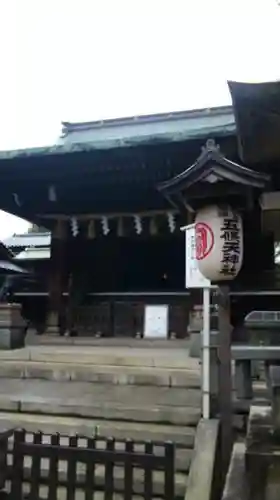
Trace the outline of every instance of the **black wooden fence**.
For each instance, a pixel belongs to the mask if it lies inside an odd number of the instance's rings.
[[[143,452],[135,452],[135,443],[131,440],[125,440],[123,451],[116,449],[116,444],[113,438],[106,439],[105,449],[97,449],[97,440],[93,438],[83,438],[84,446],[80,444],[78,436],[69,437],[69,445],[61,444],[61,438],[59,434],[51,435],[48,443],[44,442],[45,435],[40,432],[33,433],[30,441],[30,434],[23,430],[15,430],[12,452],[13,462],[9,468],[10,491],[12,500],[18,500],[25,497],[31,500],[38,500],[40,496],[40,488],[45,487],[47,492],[43,496],[49,500],[57,500],[63,488],[67,500],[74,500],[77,491],[84,491],[84,500],[95,500],[95,492],[103,492],[104,500],[112,500],[115,493],[121,494],[125,500],[131,500],[133,495],[142,496],[145,500],[149,500],[157,496],[164,499],[173,500],[175,496],[174,488],[175,464],[175,451],[174,444],[170,442],[162,443],[165,452],[160,455],[154,453],[155,443],[146,442],[143,447]],[[153,477],[154,471],[160,471],[163,476],[161,490],[155,488]],[[122,471],[121,477],[115,474],[117,468]],[[29,492],[25,491],[26,484],[29,484]],[[138,483],[134,474],[138,470]]]

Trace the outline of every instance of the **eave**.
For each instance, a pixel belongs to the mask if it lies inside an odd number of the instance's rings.
[[[14,263],[14,256],[12,252],[1,242],[0,243],[0,274],[21,274],[26,273],[26,270]]]
[[[248,165],[253,164],[278,162],[280,155],[280,81],[253,83],[247,83],[230,81],[228,82],[233,104],[233,110],[237,127],[237,134],[240,158]]]
[[[12,252],[9,248],[6,247],[4,243],[0,242],[0,260],[12,260],[14,256]]]
[[[4,160],[0,158],[0,168],[1,182],[0,187],[1,209],[52,230],[53,224],[51,220],[41,216],[51,217],[56,214],[65,214],[69,217],[90,214],[94,216],[119,213],[136,213],[170,210],[167,200],[157,190],[157,184],[181,172],[184,168],[187,160],[191,164],[205,139],[204,137],[199,139],[151,144],[126,148],[117,148],[109,150],[87,150],[88,143],[80,146],[87,151],[64,154],[53,154],[33,155],[20,156]],[[236,148],[234,135],[219,138],[225,150],[234,158]],[[65,146],[69,151],[74,149],[73,145]],[[50,196],[54,190],[56,194],[54,201]]]

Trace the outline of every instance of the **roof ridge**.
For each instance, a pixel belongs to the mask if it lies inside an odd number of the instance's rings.
[[[233,109],[231,105],[223,106],[200,108],[189,110],[171,111],[173,112],[160,113],[121,117],[77,122],[66,121],[62,121],[62,135],[73,132],[78,129],[79,130],[90,128],[105,128],[109,126],[115,126],[128,125],[138,123],[156,122],[162,120],[174,120],[187,118],[191,119],[192,118],[222,115],[224,114],[233,113]]]

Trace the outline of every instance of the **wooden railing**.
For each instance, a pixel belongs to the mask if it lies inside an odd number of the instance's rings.
[[[174,490],[175,474],[175,446],[172,442],[162,443],[165,452],[159,455],[155,451],[155,444],[147,441],[143,446],[143,452],[135,451],[135,443],[131,440],[127,440],[124,444],[124,450],[117,449],[113,438],[106,439],[105,449],[98,449],[96,438],[83,438],[85,445],[81,446],[77,436],[69,436],[69,445],[62,444],[60,434],[50,435],[50,444],[44,442],[44,435],[40,432],[33,433],[30,443],[30,435],[23,430],[15,430],[12,452],[12,463],[9,469],[8,478],[11,484],[10,490],[12,500],[19,500],[23,498],[25,492],[23,487],[29,484],[29,490],[28,499],[33,500],[39,500],[41,486],[47,489],[46,498],[52,500],[60,499],[61,487],[66,491],[66,500],[73,500],[78,492],[84,492],[84,500],[94,500],[96,492],[104,492],[104,500],[112,500],[116,493],[123,495],[124,499],[131,500],[135,494],[139,494],[147,500],[151,499],[159,494],[162,499],[173,500],[175,496]],[[161,471],[164,476],[162,491],[155,491],[153,476],[153,471]],[[141,470],[141,480],[135,488],[134,470]],[[122,477],[115,477],[115,468],[123,468]],[[29,464],[25,463],[28,456]],[[99,475],[102,468],[103,473]]]

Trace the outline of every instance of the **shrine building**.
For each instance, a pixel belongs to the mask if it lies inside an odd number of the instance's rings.
[[[244,231],[244,256],[241,269],[232,285],[233,322],[242,320],[246,311],[252,309],[252,294],[265,290],[277,290],[277,276],[274,263],[274,244],[278,237],[273,208],[264,193],[277,192],[280,188],[279,170],[263,163],[246,165],[239,157],[234,111],[230,106],[218,108],[86,123],[63,123],[62,135],[57,144],[49,147],[4,152],[0,153],[0,208],[44,228],[49,232],[15,236],[8,241],[9,247],[19,259],[21,265],[31,271],[29,280],[16,287],[15,300],[22,302],[29,311],[35,307],[40,313],[36,320],[41,326],[41,331],[53,333],[72,331],[79,335],[120,336],[143,336],[145,307],[150,304],[162,304],[168,307],[168,336],[183,338],[188,335],[189,318],[195,304],[200,303],[200,293],[185,289],[185,235],[180,229],[193,221],[202,201],[206,196],[209,204],[217,205],[227,197],[227,203],[233,202],[242,215]]]

